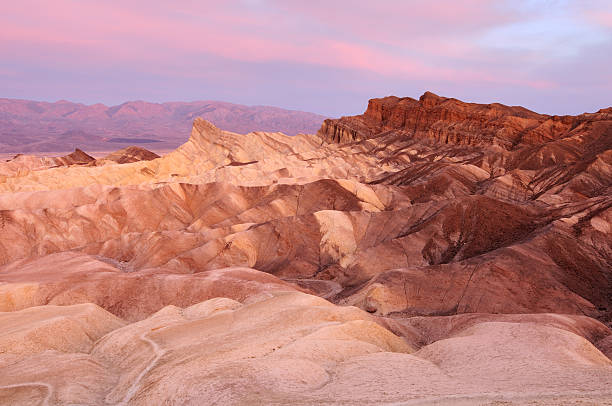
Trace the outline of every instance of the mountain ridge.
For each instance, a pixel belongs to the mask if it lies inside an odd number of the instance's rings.
[[[222,128],[230,131],[247,132],[253,128],[258,128],[263,131],[280,131],[292,135],[302,132],[314,132],[325,117],[316,114],[270,106],[246,106],[227,102],[209,101],[152,103],[143,101],[129,101],[112,107],[100,103],[89,105],[67,101],[47,102],[0,98],[0,152],[22,152],[70,151],[77,147],[94,151],[112,151],[140,139],[147,147],[162,150],[174,149],[183,142],[184,133],[188,132],[195,117],[202,116],[214,122]]]

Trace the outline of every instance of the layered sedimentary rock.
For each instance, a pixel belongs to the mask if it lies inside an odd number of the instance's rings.
[[[400,98],[394,96],[370,100],[364,115],[325,120],[320,132],[327,140],[338,142],[350,142],[379,137],[388,132],[401,132],[404,136],[424,141],[429,140],[433,142],[466,146],[473,145],[496,145],[508,150],[515,149],[519,143],[521,147],[528,145],[539,145],[564,138],[590,128],[593,122],[610,120],[609,109],[603,109],[594,114],[585,114],[578,116],[554,116],[539,114],[518,106],[511,107],[499,104],[484,104],[466,103],[455,99],[437,96],[429,91],[416,100],[408,97]]]
[[[30,155],[18,154],[5,162],[0,162],[0,176],[23,176],[27,174],[31,171],[46,169],[61,166],[83,165],[90,164],[96,160],[94,158],[78,148],[74,152],[60,157],[42,157]]]
[[[131,146],[114,152],[103,157],[97,160],[93,165],[103,165],[109,161],[121,164],[136,162],[141,161],[149,161],[160,157],[159,155],[144,148],[133,146]]]
[[[517,107],[472,104],[427,93],[418,100],[392,97],[371,100],[364,115],[325,121],[317,135],[287,136],[281,133],[254,132],[244,135],[223,131],[204,120],[196,119],[188,142],[161,158],[133,149],[117,153],[98,163],[66,165],[8,172],[0,178],[0,310],[8,325],[19,319],[24,323],[0,337],[0,377],[0,399],[23,404],[38,398],[50,404],[208,404],[303,404],[429,402],[476,404],[491,401],[557,403],[610,402],[612,294],[612,114],[609,109],[574,117],[545,116]],[[39,333],[69,336],[18,346],[16,342]],[[33,373],[32,364],[48,368]]]
[[[131,146],[105,155],[97,159],[78,148],[73,152],[64,156],[55,157],[18,154],[4,162],[0,162],[0,176],[8,177],[25,176],[33,171],[37,171],[64,166],[86,165],[87,166],[101,166],[110,163],[122,164],[143,161],[149,161],[160,157],[159,155],[144,148]]]

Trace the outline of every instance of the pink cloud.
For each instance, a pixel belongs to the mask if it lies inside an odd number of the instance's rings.
[[[44,58],[79,56],[82,62],[113,64],[127,62],[153,65],[192,55],[209,54],[246,62],[286,62],[365,71],[392,77],[409,77],[413,79],[437,79],[451,81],[505,83],[530,87],[555,86],[548,82],[516,77],[499,70],[454,66],[453,57],[458,60],[482,57],[470,38],[485,29],[515,18],[483,0],[459,0],[443,3],[422,1],[374,2],[341,0],[333,2],[274,1],[278,9],[269,13],[247,10],[241,2],[182,2],[177,5],[171,2],[120,2],[57,0],[53,2],[24,0],[4,5],[0,23],[0,37],[7,39],[0,47],[3,52],[22,52],[22,48],[45,49]],[[436,60],[444,56],[445,64]],[[380,41],[389,46],[381,48]],[[410,17],[410,25],[404,17]],[[41,58],[34,52],[33,58]]]
[[[396,45],[421,43],[424,38],[431,39],[445,38],[448,42],[450,34],[463,37],[477,34],[486,29],[518,20],[521,16],[514,11],[500,7],[504,2],[493,2],[485,0],[428,1],[421,0],[411,1],[394,1],[376,2],[361,0],[341,0],[332,2],[317,0],[308,2],[275,0],[275,4],[290,13],[297,13],[308,16],[330,27],[338,27],[341,32],[364,39]]]
[[[11,77],[13,77],[17,76],[17,72],[13,70],[5,69],[0,69],[0,76]]]
[[[612,12],[600,12],[598,13],[589,13],[588,16],[589,19],[597,24],[598,24],[607,28],[612,28]]]

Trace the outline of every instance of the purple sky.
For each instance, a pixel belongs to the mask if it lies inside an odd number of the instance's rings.
[[[207,0],[21,0],[0,2],[0,97],[55,101],[61,99],[89,103],[117,104],[129,100],[165,101],[220,100],[245,104],[272,105],[334,116],[362,113],[369,98],[390,95],[417,97],[426,90],[468,101],[522,105],[542,113],[577,114],[612,105],[612,1],[608,0],[238,0],[217,1]]]

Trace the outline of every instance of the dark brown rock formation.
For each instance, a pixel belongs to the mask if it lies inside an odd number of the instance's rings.
[[[160,157],[159,155],[144,148],[135,146],[132,146],[119,150],[107,155],[100,159],[96,160],[95,165],[99,165],[109,161],[121,164],[136,162],[141,161],[149,161]]]

